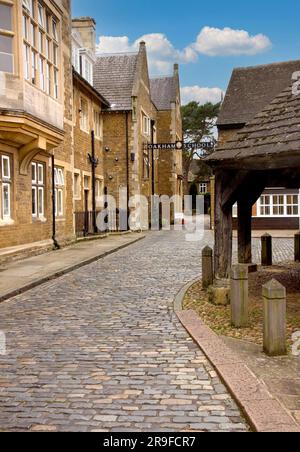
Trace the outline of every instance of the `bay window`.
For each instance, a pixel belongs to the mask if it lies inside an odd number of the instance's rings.
[[[24,78],[29,81],[53,98],[58,99],[59,85],[59,35],[60,29],[58,20],[44,2],[35,0],[23,0],[23,26],[24,58]]]

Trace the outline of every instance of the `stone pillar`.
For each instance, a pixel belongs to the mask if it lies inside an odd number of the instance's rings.
[[[203,249],[202,254],[202,286],[205,290],[213,284],[213,250],[209,247],[208,246]]]
[[[238,328],[242,328],[247,326],[249,321],[249,297],[248,274],[248,266],[240,264],[240,265],[233,266],[231,273],[231,322],[234,327]]]
[[[262,294],[263,292],[264,316],[264,352],[270,356],[279,356],[287,354],[286,337],[286,289],[277,281],[273,279],[263,287]]]
[[[262,236],[261,241],[261,245],[262,249],[261,254],[261,260],[262,266],[272,266],[273,261],[272,258],[272,237],[268,234],[266,234]]]
[[[300,262],[300,232],[299,232],[295,234],[294,241],[294,246],[295,258],[295,262]]]

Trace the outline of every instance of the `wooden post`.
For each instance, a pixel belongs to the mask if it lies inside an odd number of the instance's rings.
[[[273,279],[263,287],[264,318],[264,352],[270,356],[279,356],[287,354],[286,337],[286,289],[277,281]]]
[[[295,234],[294,243],[295,261],[296,262],[300,262],[300,232],[299,232]]]
[[[273,259],[272,252],[272,237],[268,234],[266,234],[262,236],[261,241],[262,249],[261,254],[261,258],[262,266],[272,266]]]
[[[203,249],[202,254],[202,286],[205,290],[213,284],[213,250],[209,247],[208,246]]]
[[[249,299],[248,276],[248,265],[237,265],[233,267],[231,273],[231,322],[234,327],[238,328],[242,328],[247,326],[249,321]]]
[[[218,279],[228,279],[229,281],[232,259],[232,204],[229,204],[223,207],[223,196],[226,185],[228,181],[225,176],[227,175],[217,171],[215,181],[215,256],[214,260],[215,276]]]
[[[238,255],[239,263],[244,264],[252,264],[252,239],[251,235],[252,221],[252,204],[247,200],[243,199],[238,201]]]

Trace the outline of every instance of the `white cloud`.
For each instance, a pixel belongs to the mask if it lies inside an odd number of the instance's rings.
[[[252,36],[245,30],[235,30],[230,28],[218,29],[219,28],[204,27],[198,36],[196,42],[192,46],[198,53],[210,56],[247,55],[254,55],[268,50],[273,45],[267,36],[260,34]]]
[[[223,90],[217,87],[213,88],[201,87],[197,85],[191,86],[182,87],[181,90],[182,105],[185,105],[192,101],[196,101],[202,104],[209,102],[213,103],[217,103],[221,101],[222,95],[224,92]]]
[[[127,36],[112,37],[114,36],[100,36],[97,48],[97,53],[110,53],[133,52],[138,51],[140,41],[145,41],[147,45],[150,75],[165,74],[172,72],[172,67],[175,62],[184,64],[196,62],[201,54],[212,56],[241,55],[253,55],[268,50],[272,44],[268,37],[262,34],[251,36],[247,31],[228,28],[221,29],[208,27],[204,27],[198,36],[196,42],[190,44],[186,47],[182,49],[177,49],[163,33],[152,33],[143,35],[132,43]]]
[[[164,34],[160,33],[153,33],[151,34],[143,35],[134,42],[130,43],[129,38],[125,36],[121,37],[100,36],[97,48],[97,53],[109,53],[130,52],[134,52],[138,50],[140,41],[146,41],[148,56],[150,71],[153,74],[158,74],[172,72],[172,67],[175,62],[184,63],[195,62],[198,56],[195,50],[190,47],[180,50],[176,49]]]

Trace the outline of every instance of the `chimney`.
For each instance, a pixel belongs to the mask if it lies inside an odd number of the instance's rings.
[[[140,50],[145,50],[146,48],[146,42],[145,41],[141,41],[140,44]]]
[[[72,21],[72,29],[80,33],[84,46],[84,48],[89,49],[94,55],[96,51],[96,22],[93,18],[89,17],[81,17],[79,18],[74,18]]]

